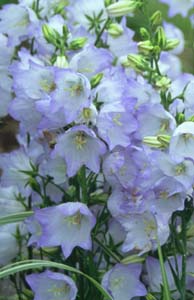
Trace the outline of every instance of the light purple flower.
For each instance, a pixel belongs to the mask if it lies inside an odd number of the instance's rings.
[[[84,125],[75,126],[70,129],[65,133],[58,136],[56,144],[52,154],[54,156],[56,155],[64,158],[66,162],[67,168],[67,174],[69,177],[74,176],[81,166],[85,165],[91,170],[96,173],[98,173],[100,169],[100,157],[105,153],[106,149],[105,144],[98,139],[93,131]]]
[[[51,108],[52,112],[57,112],[60,108],[64,113],[64,115],[68,123],[70,123],[76,119],[84,107],[88,107],[91,103],[90,94],[90,84],[88,79],[84,75],[75,72],[69,69],[60,69],[56,71],[55,78],[56,90],[53,92],[51,104]]]
[[[103,106],[99,113],[97,121],[97,125],[99,136],[106,141],[109,146],[110,150],[119,145],[125,147],[126,147],[131,143],[131,139],[130,135],[137,129],[137,123],[132,113],[132,105],[123,105],[119,102],[112,104],[107,104]]]
[[[180,162],[185,158],[189,158],[193,160],[194,160],[194,153],[193,148],[194,150],[194,122],[187,121],[178,126],[175,130],[170,141],[169,152],[172,158]]]
[[[149,251],[157,249],[157,237],[160,242],[161,246],[165,243],[169,235],[168,220],[164,219],[160,216],[156,216],[148,211],[141,214],[124,214],[116,218],[121,224],[124,228],[126,232],[126,238],[122,246],[122,251],[127,252],[132,250],[138,252],[139,256],[140,255]]]
[[[54,300],[75,300],[77,292],[77,288],[74,282],[69,276],[59,273],[54,272],[47,270],[46,271],[38,274],[37,273],[31,274],[26,276],[26,280],[35,295],[34,300],[41,300],[45,299],[50,300],[56,299]]]
[[[161,0],[160,1],[169,5],[169,16],[172,17],[177,14],[181,14],[184,17],[186,17],[188,13],[188,12],[192,7],[193,9],[194,1],[192,0]]]
[[[91,45],[87,45],[84,49],[77,54],[74,55],[70,62],[70,68],[85,75],[86,77],[90,79],[90,78],[98,73],[103,72],[105,69],[110,68],[113,61],[113,57],[111,53],[106,49],[100,48],[96,48],[95,46]]]
[[[0,12],[0,32],[8,35],[8,46],[15,46],[20,44],[20,42],[28,38],[30,35],[31,24],[36,24],[38,19],[37,18],[34,12],[29,8],[20,5],[14,4],[8,4],[3,6],[3,8]]]
[[[102,280],[102,284],[105,289],[112,295],[114,300],[129,300],[136,296],[145,296],[147,293],[145,286],[141,283],[139,279],[141,271],[141,267],[143,267],[139,264],[127,264],[129,265],[116,264],[115,266],[106,273],[105,274]]]
[[[90,230],[94,227],[95,223],[95,218],[86,205],[78,202],[69,202],[61,205],[36,210],[34,216],[28,219],[27,222],[28,229],[32,235],[29,241],[29,245],[34,244],[38,247],[48,247],[59,246],[61,245],[63,253],[66,258],[70,255],[74,247],[78,246],[82,248],[87,250],[91,249],[91,245]]]

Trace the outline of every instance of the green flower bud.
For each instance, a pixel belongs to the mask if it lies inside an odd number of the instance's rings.
[[[162,26],[158,26],[156,31],[155,34],[155,39],[156,45],[158,45],[161,49],[165,49],[164,48],[166,45],[167,41],[166,37],[165,32]]]
[[[121,1],[114,3],[110,5],[106,8],[107,10],[108,15],[111,17],[118,17],[126,15],[130,13],[132,13],[139,7],[143,5],[142,1],[128,0],[121,0]]]
[[[149,293],[148,293],[146,297],[146,300],[157,300],[154,295],[153,295]]]
[[[163,90],[164,91],[165,91],[169,88],[171,84],[171,80],[167,77],[165,76],[161,76],[163,77],[160,77],[157,79],[155,84],[156,86],[157,87]]]
[[[143,41],[138,43],[138,48],[140,52],[141,53],[146,54],[144,55],[148,54],[153,51],[154,47],[151,42],[150,40],[145,40],[147,41]]]
[[[46,39],[48,43],[53,43],[51,44],[55,43],[56,39],[56,34],[55,30],[50,27],[46,24],[43,24],[42,29],[43,34],[45,39]]]
[[[150,69],[149,64],[142,55],[134,54],[129,54],[127,57],[128,63],[128,67],[132,67],[137,70],[143,71],[148,70]]]
[[[161,11],[157,10],[159,11],[154,12],[152,16],[151,15],[150,20],[151,24],[157,26],[161,24],[162,20],[162,15]]]
[[[169,146],[170,141],[171,137],[167,135],[159,135],[158,134],[157,139],[161,144],[161,145],[165,147],[165,148]]]
[[[106,7],[112,4],[113,2],[113,0],[104,0],[105,7]]]
[[[54,66],[55,66],[59,68],[68,68],[69,65],[67,60],[65,56],[57,56],[56,61],[55,59]]]
[[[194,122],[194,116],[192,116],[187,120],[193,122]]]
[[[146,28],[142,27],[140,29],[140,34],[143,40],[150,40],[150,34]]]
[[[74,50],[78,50],[84,47],[85,43],[86,43],[87,39],[86,37],[81,37],[76,39],[71,42],[70,41],[69,48],[69,49]]]
[[[169,51],[174,49],[179,45],[180,41],[177,39],[168,39],[166,42],[166,44],[164,49],[165,51]]]
[[[161,144],[156,136],[147,136],[143,138],[143,143],[149,146],[149,147],[156,148],[162,148],[162,144]]]
[[[111,35],[113,37],[118,37],[123,34],[123,30],[122,26],[116,23],[111,23],[109,26],[107,32],[108,30],[109,35]]]
[[[69,4],[68,1],[69,0],[63,0],[59,2],[57,6],[56,6],[54,10],[55,14],[59,14],[63,13],[65,7]]]
[[[176,117],[176,119],[179,125],[180,124],[182,123],[185,122],[185,115],[182,113],[178,113]]]
[[[91,86],[91,88],[95,88],[100,82],[103,77],[103,73],[99,73],[95,75],[91,78],[90,82]]]

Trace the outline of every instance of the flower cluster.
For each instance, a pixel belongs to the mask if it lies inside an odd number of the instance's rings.
[[[30,210],[33,214],[22,222],[18,218],[15,223],[2,225],[0,233],[0,265],[4,266],[13,260],[18,261],[40,257],[42,261],[47,260],[67,264],[97,280],[114,300],[146,299],[165,299],[164,277],[160,270],[161,258],[157,251],[162,245],[165,252],[165,264],[169,288],[176,300],[194,294],[194,279],[184,272],[192,272],[194,253],[192,246],[192,228],[193,208],[189,199],[193,196],[194,175],[194,75],[183,72],[179,56],[184,50],[184,37],[182,31],[174,25],[163,21],[159,10],[147,17],[146,24],[135,32],[130,25],[130,19],[135,19],[136,13],[143,14],[147,4],[142,0],[99,0],[94,1],[81,0],[77,1],[19,0],[19,4],[6,4],[0,11],[0,88],[1,94],[0,115],[2,119],[8,114],[19,123],[17,137],[19,146],[15,151],[0,154],[0,166],[2,170],[0,186],[0,218],[16,213],[18,217]],[[38,273],[32,271],[24,274],[19,285],[14,276],[10,277],[22,299],[47,300],[104,299],[83,279],[67,270],[64,274],[53,269]],[[185,17],[193,5],[194,1],[160,1],[169,5],[169,16],[180,13]],[[186,248],[186,235],[190,240]]]

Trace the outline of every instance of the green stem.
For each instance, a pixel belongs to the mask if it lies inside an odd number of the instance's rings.
[[[186,252],[187,246],[186,229],[186,224],[184,216],[182,218],[182,234],[183,248],[184,254],[183,252],[182,259],[182,268],[181,285],[182,288],[181,293],[181,300],[186,300]]]
[[[81,199],[83,203],[87,204],[88,202],[88,197],[87,184],[86,171],[86,167],[84,166],[82,166],[79,172],[78,176],[78,180],[81,187]]]
[[[158,241],[158,253],[160,264],[161,271],[162,275],[162,278],[164,290],[164,295],[163,300],[172,300],[171,297],[168,281],[168,278],[167,277],[165,268],[164,263],[162,252],[162,251],[159,240]]]
[[[110,18],[108,18],[104,24],[102,28],[98,34],[96,40],[94,44],[96,46],[98,46],[98,44],[103,33],[106,28],[106,27],[110,21]]]

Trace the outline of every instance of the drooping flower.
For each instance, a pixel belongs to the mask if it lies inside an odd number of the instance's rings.
[[[115,266],[106,273],[105,274],[102,280],[102,284],[105,289],[112,295],[114,300],[129,300],[137,296],[145,296],[147,293],[145,286],[141,283],[139,279],[141,271],[141,265],[139,264],[127,264],[129,265],[116,264]]]
[[[87,250],[91,249],[91,243],[90,230],[94,227],[95,223],[95,218],[86,205],[78,202],[70,202],[60,205],[36,210],[34,216],[28,219],[27,222],[28,229],[32,235],[29,241],[29,245],[33,244],[39,247],[46,247],[61,246],[63,253],[66,258],[70,255],[74,247],[78,246],[82,248]]]
[[[100,157],[105,153],[106,149],[105,144],[98,139],[93,131],[84,125],[75,126],[70,129],[65,133],[58,136],[55,147],[52,154],[53,156],[57,155],[64,158],[66,162],[67,168],[67,176],[74,176],[81,166],[85,165],[91,170],[96,173],[98,173],[100,169]]]
[[[194,153],[193,148],[194,150],[194,123],[190,121],[187,121],[178,126],[175,130],[170,141],[169,152],[172,158],[180,162],[185,158],[189,158],[193,160],[194,160]]]
[[[30,287],[34,293],[34,300],[41,300],[45,299],[50,300],[56,299],[54,300],[74,300],[76,297],[77,292],[77,288],[74,282],[69,276],[59,273],[54,272],[47,270],[46,271],[38,274],[37,273],[31,274],[26,276],[26,280]]]
[[[75,72],[69,69],[58,69],[55,75],[55,80],[56,88],[52,95],[51,108],[52,112],[55,112],[61,109],[64,113],[64,115],[68,123],[70,123],[76,119],[84,107],[88,107],[91,103],[90,94],[90,84],[88,79],[84,75]]]

